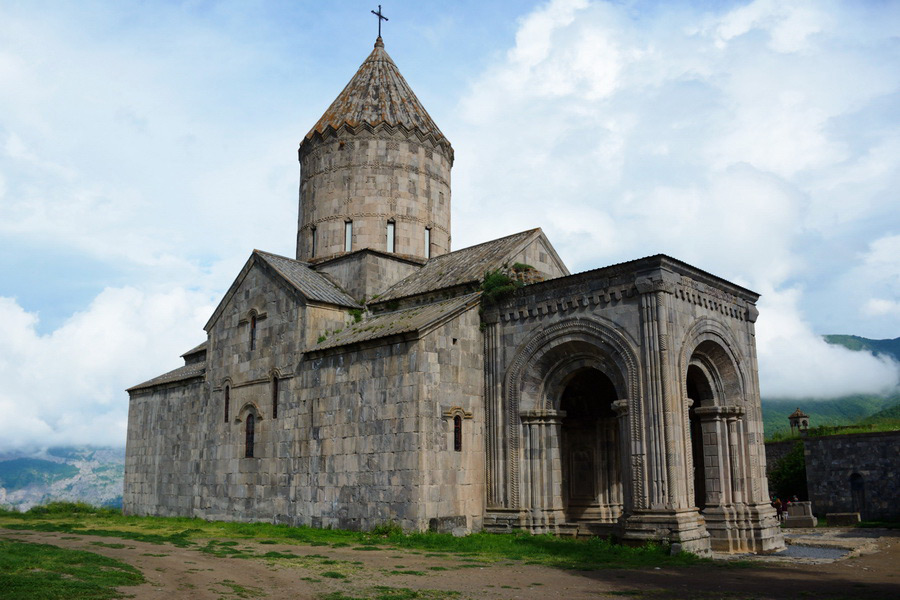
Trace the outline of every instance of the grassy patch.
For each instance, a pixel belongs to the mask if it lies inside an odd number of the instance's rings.
[[[346,579],[348,575],[335,571],[327,571],[320,574],[324,577],[336,579]]]
[[[94,541],[89,543],[95,546],[116,549],[123,549],[127,547],[125,544],[117,543],[107,543],[98,541]]]
[[[225,580],[214,585],[218,587],[225,588],[225,590],[210,588],[210,591],[222,595],[227,598],[252,598],[261,597],[266,595],[261,589],[257,588],[243,586],[231,580]]]
[[[194,546],[216,556],[275,558],[240,548],[238,540],[259,540],[270,543],[301,544],[311,546],[351,547],[359,551],[394,550],[423,551],[426,557],[441,556],[474,563],[455,567],[477,566],[502,560],[512,560],[563,568],[586,570],[615,567],[636,568],[651,566],[683,566],[713,563],[685,552],[671,556],[665,544],[651,544],[636,548],[619,545],[602,538],[577,539],[521,533],[504,535],[480,533],[462,537],[436,533],[403,533],[389,525],[381,527],[379,536],[373,533],[258,523],[209,522],[198,519],[125,516],[113,509],[98,509],[84,505],[55,503],[35,512],[0,511],[0,526],[20,530],[54,531],[83,536],[105,536],[157,544],[170,544],[180,547]]]
[[[48,598],[110,599],[122,597],[116,588],[122,586],[136,585],[145,582],[142,574],[132,566],[91,552],[59,548],[55,546],[0,538],[0,589],[5,600]]]

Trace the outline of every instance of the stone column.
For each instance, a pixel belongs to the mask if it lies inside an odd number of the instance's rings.
[[[689,503],[693,503],[695,497],[694,478],[693,445],[691,437],[692,433],[692,429],[690,421],[690,408],[694,405],[695,401],[690,398],[686,398],[683,409],[683,421],[685,456],[685,470],[686,492]],[[701,469],[702,467],[702,455],[701,457]]]
[[[527,516],[531,530],[537,533],[554,531],[556,526],[565,522],[562,492],[560,441],[561,420],[565,417],[565,411],[547,410],[540,410],[525,411],[520,414],[523,428],[522,435],[523,444],[522,487],[523,508],[527,511]]]
[[[621,483],[621,503],[624,516],[630,514],[634,508],[632,473],[630,468],[631,462],[630,448],[631,448],[628,419],[629,413],[629,400],[621,399],[613,402],[612,407],[616,415],[618,434],[617,438],[620,479]]]
[[[486,421],[485,426],[487,507],[509,507],[509,496],[507,492],[507,468],[505,423],[502,392],[502,375],[500,374],[499,339],[496,310],[486,312],[484,316],[485,327],[484,334],[485,356],[484,362],[485,374],[485,411]]]
[[[731,482],[732,502],[736,504],[745,502],[743,479],[744,475],[743,462],[742,439],[739,426],[740,423],[738,410],[731,410],[726,417],[728,430],[729,450],[731,478]]]

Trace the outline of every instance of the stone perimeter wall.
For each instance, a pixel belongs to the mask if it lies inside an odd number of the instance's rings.
[[[804,443],[808,489],[814,512],[822,516],[831,512],[860,512],[863,520],[900,520],[900,432],[880,432],[874,433],[848,434],[804,439]],[[855,499],[851,477],[855,474],[861,476],[862,490],[857,489]]]

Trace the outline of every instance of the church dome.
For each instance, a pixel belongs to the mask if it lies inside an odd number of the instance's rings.
[[[304,138],[303,144],[318,134],[323,136],[344,126],[356,128],[362,125],[373,127],[380,125],[403,128],[408,132],[416,131],[420,135],[429,138],[449,152],[452,162],[452,150],[449,143],[410,87],[385,49],[382,38],[378,36],[373,50],[347,85]]]
[[[300,198],[296,255],[298,260],[320,263],[362,250],[372,250],[417,264],[450,251],[450,179],[453,160],[453,149],[388,55],[379,36],[372,51],[334,101],[300,143],[298,155],[300,163]]]

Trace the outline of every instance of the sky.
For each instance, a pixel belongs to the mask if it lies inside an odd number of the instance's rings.
[[[828,345],[819,336],[839,332],[884,340],[900,333],[900,2],[814,0],[609,2],[600,0],[383,2],[385,48],[454,148],[452,245],[456,249],[540,225],[573,273],[658,253],[668,254],[762,294],[756,327],[762,396],[807,398],[896,391],[898,363]],[[373,48],[377,24],[369,1],[1,1],[0,5],[0,415],[0,449],[55,444],[125,444],[128,387],[184,364],[178,356],[205,339],[204,324],[254,248],[294,256],[300,141]]]

